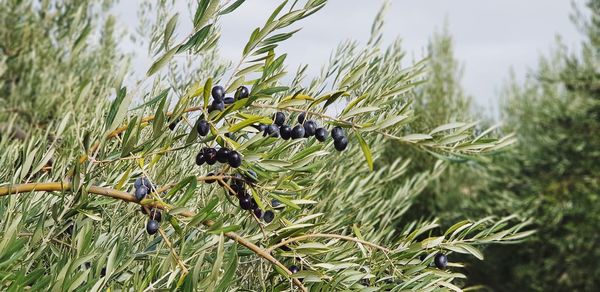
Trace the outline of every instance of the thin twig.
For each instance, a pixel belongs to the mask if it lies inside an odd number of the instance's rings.
[[[178,264],[181,267],[183,275],[187,275],[189,272],[185,265],[182,261],[175,250],[167,236],[162,228],[159,228],[159,232],[165,242],[170,249],[172,254],[176,260]]]

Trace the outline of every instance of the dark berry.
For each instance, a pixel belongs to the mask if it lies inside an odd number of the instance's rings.
[[[244,197],[239,197],[239,204],[241,209],[246,210],[251,210],[253,206],[252,202],[252,198],[249,196],[242,196]]]
[[[251,197],[251,202],[252,206],[251,209],[255,209],[258,208],[258,205],[255,199],[253,198],[255,197]]]
[[[217,151],[213,148],[204,148],[203,150],[203,154],[205,158],[206,163],[210,165],[214,165],[217,161]]]
[[[273,119],[274,124],[279,125],[277,126],[281,126],[283,125],[285,121],[285,117],[284,113],[280,112],[276,112]]]
[[[225,106],[223,101],[218,101],[216,100],[212,102],[209,108],[209,112],[215,111],[223,111]]]
[[[217,179],[206,179],[205,182],[211,184],[217,181],[215,180]],[[208,177],[212,177],[216,175],[212,172],[208,173],[206,176]]]
[[[291,135],[292,139],[296,139],[303,138],[305,135],[305,130],[303,126],[301,125],[296,125],[292,130],[292,131]]]
[[[282,207],[283,209],[284,205],[282,205],[280,201],[276,199],[272,199],[271,204],[273,208],[277,208]]]
[[[306,112],[305,114],[304,112],[300,114],[297,119],[298,123],[303,124],[306,116]]]
[[[159,227],[159,222],[156,220],[154,220],[150,219],[147,223],[146,230],[148,234],[152,235],[156,233],[158,231]]]
[[[143,182],[143,186],[147,186],[145,187],[150,188],[152,185],[149,179],[145,177],[144,176]]]
[[[419,258],[420,261],[424,261],[427,257],[427,254],[421,254]]]
[[[318,128],[315,133],[315,136],[318,141],[323,142],[327,139],[328,135],[328,133],[326,129],[324,128]]]
[[[308,137],[315,135],[316,130],[317,126],[316,122],[312,120],[309,120],[304,123],[305,135],[303,136]]]
[[[200,166],[206,162],[206,157],[204,155],[204,151],[202,150],[196,155],[195,162],[198,166]]]
[[[225,93],[225,91],[223,87],[221,86],[214,86],[212,89],[211,94],[214,100],[217,101],[222,101],[224,97]]]
[[[241,174],[237,173],[233,175],[231,179],[233,185],[234,184],[240,186],[244,186],[244,178]]]
[[[334,140],[338,140],[343,137],[345,136],[343,129],[340,127],[334,127],[331,132],[331,135]]]
[[[255,208],[253,211],[254,215],[258,218],[260,219],[262,216],[262,210],[259,208]]]
[[[266,211],[265,211],[262,218],[264,221],[264,222],[268,223],[272,222],[275,217],[274,211],[268,210]]]
[[[197,124],[197,131],[200,136],[206,136],[210,131],[210,127],[209,123],[205,120],[199,120]]]
[[[143,178],[142,177],[138,177],[134,182],[134,187],[136,188],[140,188],[138,187],[142,186],[143,182]]]
[[[225,97],[223,101],[225,105],[229,105],[234,103],[234,101],[235,101],[233,97]]]
[[[162,215],[160,211],[161,210],[154,209],[154,208],[150,211],[149,218],[157,221],[160,222],[162,221]]]
[[[279,128],[280,136],[285,140],[289,140],[291,137],[292,133],[292,129],[291,127],[287,125],[284,125]]]
[[[174,130],[181,119],[181,117],[178,118],[174,121],[169,124],[169,128],[172,132]]]
[[[248,181],[252,183],[256,183],[258,179],[258,176],[256,172],[252,170],[248,170],[245,177],[247,180]]]
[[[263,136],[268,136],[277,138],[278,136],[279,138],[279,129],[276,125],[272,124],[273,125],[268,125],[265,130]]]
[[[231,167],[236,168],[240,166],[242,162],[242,158],[240,154],[236,151],[231,151],[228,158],[228,162]]]
[[[244,86],[240,86],[236,91],[234,97],[235,95],[235,99],[238,100],[248,98],[249,94],[249,92],[248,88]]]
[[[137,201],[141,201],[148,193],[148,188],[144,186],[141,186],[135,190],[135,197]]]
[[[267,127],[267,125],[263,124],[257,124],[259,125],[254,125],[255,128],[260,132],[264,132]]]
[[[281,206],[281,202],[278,202],[280,201],[276,199],[272,199],[271,202],[271,206],[273,206],[273,208],[277,208],[277,207]]]
[[[221,147],[217,152],[217,158],[218,162],[222,163],[226,163],[228,160],[229,154],[231,150],[225,147]]]
[[[300,270],[297,266],[293,265],[289,267],[290,272],[293,274],[298,273]]]
[[[348,140],[346,137],[342,137],[334,141],[334,145],[336,150],[341,151],[345,150],[347,147],[349,141]]]
[[[246,192],[245,188],[242,184],[242,186],[234,184],[232,184],[229,186],[231,189],[230,191],[228,188],[228,191],[229,195],[241,197],[245,196]]]
[[[447,256],[441,253],[439,253],[435,255],[434,259],[434,263],[437,268],[442,270],[446,268],[448,263]]]

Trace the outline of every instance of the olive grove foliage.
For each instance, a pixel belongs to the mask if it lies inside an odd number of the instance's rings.
[[[405,67],[399,40],[382,48],[383,11],[375,20],[369,41],[363,45],[351,41],[340,44],[318,76],[305,76],[306,66],[298,69],[288,83],[281,80],[287,73],[285,53],[279,51],[278,44],[293,36],[304,20],[327,4],[325,0],[283,1],[262,26],[255,29],[240,52],[240,60],[230,63],[218,61],[219,23],[236,9],[244,9],[244,1],[201,1],[191,7],[193,28],[186,37],[173,34],[182,15],[167,15],[169,3],[157,4],[162,14],[153,25],[148,47],[156,59],[147,72],[151,87],[126,88],[122,82],[122,56],[115,50],[114,22],[106,13],[107,4],[99,7],[86,2],[2,1],[0,15],[18,18],[22,25],[5,24],[0,30],[10,41],[2,41],[0,60],[2,88],[0,100],[7,110],[0,112],[0,121],[7,123],[0,142],[0,280],[3,289],[17,291],[24,288],[61,290],[146,289],[218,290],[277,290],[408,289],[431,290],[438,288],[459,290],[457,279],[466,277],[461,273],[461,263],[452,261],[453,252],[484,258],[478,247],[484,244],[516,242],[531,234],[517,216],[460,221],[443,231],[436,219],[425,219],[398,224],[420,192],[435,178],[443,175],[448,162],[458,159],[476,159],[505,148],[514,141],[510,137],[495,139],[486,131],[474,134],[475,122],[443,124],[423,131],[415,131],[414,91],[425,82],[428,71],[427,59]],[[264,137],[251,125],[270,122],[275,111],[283,111],[292,125],[301,112],[322,125],[343,127],[351,142],[346,151],[336,152],[330,141],[321,144],[312,138],[286,141]],[[258,176],[249,189],[262,210],[275,209],[276,219],[268,225],[242,210],[227,194],[226,182],[207,184],[205,178],[209,172],[248,175],[251,169]],[[161,190],[138,203],[164,209],[160,235],[150,236],[144,232],[147,217],[139,212],[139,205],[128,201],[135,179],[144,175]],[[383,163],[379,160],[386,141],[393,140],[440,160],[420,173],[406,171],[413,162],[407,157]],[[236,170],[221,164],[196,166],[193,159],[201,148],[219,146],[233,148],[243,155],[243,165]],[[222,111],[208,112],[211,88],[219,83],[231,94],[242,84],[250,88],[250,97],[233,102]],[[431,264],[437,252],[449,254],[449,269],[441,270]],[[200,138],[194,128],[200,117],[210,122],[210,135]],[[80,35],[85,28],[101,33],[103,42],[95,43]],[[9,195],[14,186],[34,183],[32,191]],[[35,29],[48,30],[26,42],[22,37]],[[10,134],[17,125],[27,134],[21,140]],[[199,58],[202,64],[177,61],[176,57]],[[301,271],[290,276],[284,267],[299,266]],[[36,45],[50,35],[47,51]],[[32,47],[22,51],[12,49],[19,42]],[[24,119],[21,111],[32,113],[36,119]],[[274,248],[280,241],[289,241],[285,246]],[[14,29],[24,29],[22,34],[11,34]],[[273,199],[279,200],[283,208],[274,206]],[[13,76],[22,76],[17,87]],[[171,132],[168,125],[180,121]]]

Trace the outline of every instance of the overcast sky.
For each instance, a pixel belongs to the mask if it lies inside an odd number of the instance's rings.
[[[489,110],[497,108],[497,96],[502,85],[507,79],[511,68],[518,78],[523,79],[528,70],[535,67],[541,53],[548,53],[558,34],[569,47],[577,47],[583,37],[570,21],[569,16],[572,11],[572,2],[568,0],[453,0],[393,0],[386,16],[385,39],[387,43],[399,36],[402,40],[409,57],[421,58],[433,32],[443,28],[446,19],[454,39],[456,57],[465,67],[463,83],[467,93],[474,97],[479,105]],[[301,22],[302,30],[282,45],[280,50],[288,53],[288,69],[293,72],[300,64],[309,64],[312,72],[317,72],[339,42],[348,39],[364,41],[368,38],[371,22],[382,5],[384,0],[330,0],[325,8]],[[225,59],[238,60],[244,45],[253,29],[263,23],[280,0],[248,0],[237,10],[222,19],[221,53]],[[123,1],[116,10],[121,19],[131,30],[135,27],[136,1]],[[574,0],[575,5],[583,6],[584,0]],[[147,68],[134,68],[145,73]],[[190,16],[188,11],[182,17]],[[146,64],[139,61],[135,64]]]

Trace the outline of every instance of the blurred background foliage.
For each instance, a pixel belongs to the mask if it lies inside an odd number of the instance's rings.
[[[467,260],[468,284],[497,291],[594,291],[600,286],[597,248],[600,240],[595,230],[600,222],[599,210],[600,206],[599,132],[600,120],[598,108],[600,104],[600,1],[591,0],[587,4],[587,11],[573,11],[573,20],[588,37],[580,51],[570,50],[559,41],[550,56],[542,57],[538,68],[531,71],[527,80],[522,85],[513,80],[506,85],[502,95],[501,133],[515,133],[518,142],[514,147],[495,156],[489,161],[482,163],[471,161],[450,165],[445,176],[440,177],[425,190],[411,210],[414,217],[432,213],[443,222],[452,222],[458,218],[508,214],[518,212],[532,218],[537,232],[526,242],[516,245],[485,248],[485,261]],[[456,71],[456,61],[434,61],[438,59],[452,60],[452,52],[446,47],[451,38],[446,34],[442,39],[437,35],[430,44],[430,56],[433,64],[446,64],[439,69],[433,66],[430,80],[422,90],[430,98],[437,96],[436,92],[444,92],[444,103],[426,102],[418,104],[429,118],[441,117],[452,121],[454,112],[469,113],[469,100],[460,89],[460,75],[450,73]],[[406,155],[411,150],[393,145],[387,156]],[[431,104],[438,112],[437,116],[427,115]],[[439,79],[435,76],[447,76]]]
[[[70,192],[34,192],[0,199],[0,282],[2,290],[19,291],[23,289],[60,291],[116,289],[289,290],[291,283],[249,250],[223,238],[221,232],[233,230],[265,248],[278,240],[302,234],[329,233],[349,235],[398,250],[386,256],[353,243],[324,240],[307,241],[275,254],[286,265],[301,265],[306,284],[314,290],[403,289],[421,290],[475,288],[503,291],[593,291],[600,286],[600,253],[598,247],[600,158],[600,0],[589,0],[589,14],[574,11],[575,23],[589,36],[580,53],[571,51],[559,43],[552,56],[544,57],[525,83],[508,82],[503,93],[502,125],[488,130],[495,123],[481,114],[461,87],[462,65],[454,58],[452,34],[444,28],[433,35],[428,46],[428,58],[409,67],[401,66],[404,55],[399,40],[385,48],[380,44],[383,12],[375,20],[370,40],[364,45],[350,41],[340,44],[318,76],[305,76],[303,67],[294,73],[291,84],[282,84],[285,54],[277,54],[274,45],[294,34],[280,31],[297,13],[280,22],[276,13],[242,49],[242,66],[218,59],[218,20],[242,0],[220,6],[217,1],[200,1],[191,14],[194,29],[185,39],[171,37],[179,16],[169,14],[169,0],[141,6],[142,22],[136,36],[156,60],[147,74],[153,77],[125,90],[122,84],[129,70],[128,57],[119,52],[116,20],[109,13],[113,1],[42,1],[0,0],[0,183],[57,182],[74,173],[77,186]],[[162,225],[191,272],[181,284],[177,261],[161,237],[150,237],[144,233],[145,218],[137,211],[139,206],[89,194],[86,187],[98,185],[129,191],[135,176],[147,175],[160,185],[185,181],[190,176],[205,175],[209,169],[195,167],[192,158],[200,146],[189,134],[198,116],[182,114],[183,107],[200,106],[209,78],[235,89],[240,84],[252,85],[252,96],[270,108],[239,108],[269,118],[276,108],[307,108],[307,102],[286,102],[283,98],[300,92],[316,97],[339,98],[337,105],[357,104],[363,112],[338,111],[336,118],[356,123],[382,125],[400,115],[385,130],[399,139],[389,139],[372,130],[348,131],[352,145],[340,155],[320,144],[252,140],[253,131],[236,132],[242,153],[251,160],[241,168],[258,172],[259,184],[272,192],[256,192],[267,209],[274,197],[283,200],[286,207],[277,211],[277,220],[263,229],[232,205],[218,185],[194,185],[192,199],[176,191],[167,198],[218,222],[214,228],[204,228],[196,222],[177,218],[177,208]],[[105,142],[106,128],[112,128],[111,107],[130,99],[128,115],[115,115],[131,125],[126,134]],[[430,265],[437,251],[450,253],[450,271],[439,271]],[[167,107],[185,119],[172,134],[160,127],[168,124]],[[103,141],[93,158],[109,162],[78,164],[81,154],[88,153],[96,141]],[[303,5],[285,6],[284,15],[305,5],[312,14],[323,1],[306,1]],[[148,127],[138,122],[143,116],[165,114]],[[366,166],[365,153],[372,155],[373,171]],[[244,121],[234,113],[228,113],[229,122]],[[228,125],[212,129],[221,135]],[[143,158],[131,160],[130,150]],[[182,150],[155,154],[174,147]],[[330,114],[324,107],[318,114]],[[499,246],[487,243],[514,243]],[[39,171],[51,165],[51,171]]]

